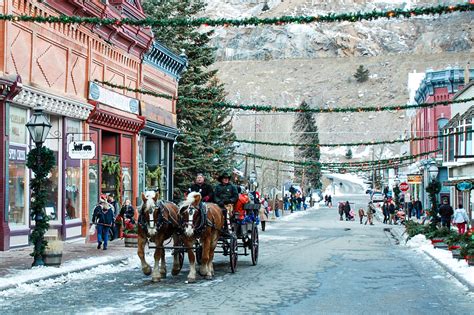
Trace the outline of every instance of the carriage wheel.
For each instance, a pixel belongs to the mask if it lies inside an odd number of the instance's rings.
[[[202,247],[201,245],[197,245],[195,251],[196,260],[198,264],[201,264],[202,258]]]
[[[251,237],[251,255],[252,263],[253,265],[257,265],[258,259],[259,241],[258,230],[257,226],[253,226]]]
[[[238,252],[238,246],[237,239],[234,234],[231,239],[229,241],[229,247],[230,251],[229,252],[230,262],[231,272],[234,274],[237,268]]]

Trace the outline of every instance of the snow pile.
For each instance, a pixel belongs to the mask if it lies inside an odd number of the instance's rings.
[[[474,286],[474,268],[469,266],[465,260],[461,260],[453,259],[451,251],[440,249],[434,248],[430,241],[426,239],[424,235],[417,235],[411,239],[407,242],[406,246],[411,248],[419,252],[426,253],[438,260],[442,264],[452,271],[457,275],[461,277],[473,286]]]

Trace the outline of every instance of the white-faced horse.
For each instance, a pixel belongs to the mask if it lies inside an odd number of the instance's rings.
[[[188,194],[187,198],[180,206],[182,218],[185,223],[185,246],[189,248],[193,245],[195,239],[199,239],[202,249],[202,255],[200,273],[207,279],[212,279],[214,273],[213,264],[214,252],[224,224],[224,217],[220,208],[217,204],[211,203],[206,203],[204,209],[200,209],[201,194],[197,192],[192,192]],[[195,270],[194,254],[189,256],[191,269],[190,276]],[[190,260],[192,256],[193,261]]]
[[[172,237],[174,246],[178,246],[178,238],[177,233],[181,230],[178,208],[173,202],[158,201],[158,193],[152,192],[148,192],[142,195],[143,204],[140,208],[138,222],[138,248],[137,253],[141,261],[142,270],[145,275],[152,275],[152,281],[157,282],[162,278],[166,277],[166,267],[164,245],[164,241]],[[150,266],[146,261],[145,256],[145,246],[148,240],[154,242],[156,246],[154,257],[155,262],[153,272]],[[179,260],[178,254],[175,250],[173,265],[172,274],[177,275],[180,271],[181,267]],[[153,225],[150,219],[151,214],[153,219]]]

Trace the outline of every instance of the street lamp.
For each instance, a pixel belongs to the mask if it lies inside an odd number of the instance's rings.
[[[432,206],[431,216],[432,216],[437,219],[437,195],[441,191],[441,187],[440,183],[437,179],[437,178],[439,171],[437,166],[432,162],[432,163],[427,169],[430,179],[431,180],[428,186],[425,190],[429,194]]]
[[[35,108],[34,112],[26,126],[30,134],[31,139],[37,146],[28,153],[27,166],[35,173],[35,177],[31,181],[30,185],[32,192],[31,210],[35,220],[35,227],[31,235],[31,240],[34,245],[34,249],[33,253],[34,259],[32,266],[39,266],[44,265],[43,257],[46,244],[44,240],[44,234],[49,227],[48,218],[44,210],[46,204],[47,198],[46,194],[47,176],[55,164],[55,160],[53,152],[47,148],[42,147],[47,137],[52,126],[41,108]]]
[[[52,126],[45,115],[43,113],[43,108],[34,108],[34,112],[29,121],[26,125],[30,134],[31,139],[35,143],[37,148],[41,148],[46,139]]]
[[[430,175],[431,181],[436,180],[436,179],[438,175],[439,171],[438,167],[434,164],[430,164],[432,165],[429,167],[428,171]]]

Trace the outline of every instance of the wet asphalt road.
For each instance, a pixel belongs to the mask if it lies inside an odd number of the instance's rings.
[[[1,314],[36,314],[51,313],[55,314],[74,313],[80,314],[113,313],[164,313],[168,314],[211,313],[342,314],[473,314],[474,296],[427,257],[402,246],[386,231],[379,221],[373,226],[361,225],[357,222],[339,221],[337,209],[322,207],[295,214],[291,220],[270,223],[268,231],[260,232],[260,258],[257,266],[252,266],[250,256],[240,256],[237,273],[231,275],[227,258],[217,253],[215,268],[216,275],[213,281],[200,280],[195,284],[185,284],[188,269],[186,258],[184,268],[179,276],[173,277],[169,274],[171,267],[168,259],[168,277],[159,283],[152,283],[150,278],[143,275],[135,260],[119,265],[102,267],[79,274],[50,281],[34,286],[30,285],[0,295]],[[343,197],[353,202],[356,208],[366,205],[367,197],[363,195]],[[336,195],[334,205],[339,200]]]

